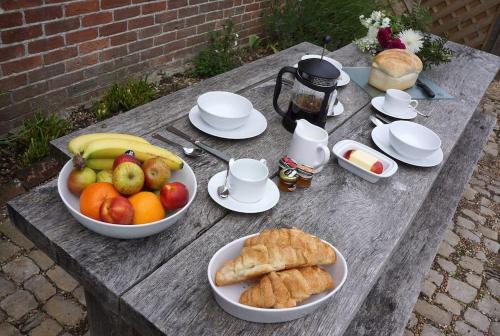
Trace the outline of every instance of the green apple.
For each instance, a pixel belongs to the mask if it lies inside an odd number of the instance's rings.
[[[103,170],[97,173],[97,182],[107,182],[112,183],[112,178],[113,174],[111,170]]]
[[[114,169],[112,177],[112,182],[117,191],[125,195],[131,195],[136,193],[140,191],[144,184],[145,177],[141,167],[134,163],[130,162],[121,163]]]

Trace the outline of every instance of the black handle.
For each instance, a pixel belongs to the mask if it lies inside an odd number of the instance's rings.
[[[296,73],[296,68],[288,66],[284,66],[279,72],[277,76],[276,83],[274,91],[273,100],[273,104],[275,111],[283,117],[286,115],[286,112],[282,110],[281,109],[278,104],[278,98],[280,94],[282,87],[282,77],[285,72],[287,72],[292,73],[295,77]]]
[[[434,98],[435,96],[435,94],[431,88],[421,81],[417,79],[417,85],[423,90],[425,94],[431,98]]]

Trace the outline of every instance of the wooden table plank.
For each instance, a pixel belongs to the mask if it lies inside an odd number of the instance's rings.
[[[146,276],[200,235],[212,225],[226,215],[227,211],[216,204],[209,198],[206,188],[209,178],[217,172],[224,169],[224,164],[206,153],[200,159],[186,159],[194,170],[198,178],[198,195],[185,219],[173,227],[160,234],[145,239],[129,241],[121,241],[100,236],[84,228],[71,217],[60,200],[58,194],[55,180],[11,202],[12,215],[16,223],[39,247],[45,251],[78,280],[111,311],[118,311],[118,297],[129,288]],[[261,155],[261,148],[267,147],[264,157],[272,164],[276,166],[276,158],[283,154],[291,135],[281,127],[279,117],[274,111],[271,103],[274,81],[270,80],[241,93],[255,103],[256,107],[267,117],[269,125],[268,129],[262,136],[250,140],[228,141],[205,136],[189,125],[186,115],[174,124],[194,135],[198,136],[208,143],[239,157],[245,156],[254,157]],[[327,129],[332,130],[368,103],[369,98],[359,87],[352,85],[340,90],[340,97],[346,105],[346,110],[342,116],[329,119]],[[183,94],[184,101],[168,104],[169,111],[188,111],[192,98],[189,94]],[[151,137],[151,128],[141,133],[155,144],[163,145]],[[65,151],[67,138],[57,141],[60,150]],[[303,49],[293,48],[296,60],[304,53]],[[285,51],[283,62],[289,62],[290,51]],[[116,117],[127,119],[127,113]],[[280,69],[274,68],[274,73]],[[308,49],[314,51],[316,47]]]
[[[337,164],[330,164],[315,178],[312,189],[283,195],[279,204],[269,212],[252,216],[233,213],[225,217],[189,246],[167,262],[142,282],[126,293],[122,299],[121,314],[145,334],[212,334],[227,333],[266,334],[305,333],[312,330],[340,336],[345,330],[382,272],[385,264],[406,232],[420,208],[440,171],[441,166],[428,169],[417,168],[401,164],[399,172],[389,181],[376,185],[370,184],[341,169]],[[330,301],[321,314],[313,314],[300,320],[278,325],[263,325],[244,322],[225,314],[216,304],[212,297],[206,278],[206,269],[209,259],[218,248],[239,237],[259,231],[264,227],[293,225],[309,231],[331,242],[343,252],[348,262],[350,275],[343,288]],[[421,110],[425,112],[433,111],[432,117],[427,119],[418,118],[418,122],[428,126],[441,135],[446,160],[459,139],[487,86],[498,69],[498,57],[450,43],[456,54],[452,63],[436,69],[428,74],[455,96],[457,100],[427,101],[421,103]],[[330,146],[346,137],[370,144],[369,135],[372,128],[367,118],[372,109],[367,106],[348,120],[330,136]]]
[[[347,330],[345,335],[369,335],[373,336],[402,335],[408,319],[420,292],[424,277],[430,268],[444,232],[452,219],[464,188],[472,173],[481,153],[478,149],[483,148],[496,121],[495,117],[477,109],[459,141],[455,146],[448,161],[441,171],[427,198],[416,216],[414,221],[387,263],[380,277]]]
[[[124,114],[120,114],[50,142],[54,148],[62,151],[67,154],[67,142],[76,135],[97,132],[123,132],[141,136],[171,122],[183,117],[189,112],[189,108],[195,104],[198,96],[207,91],[222,90],[234,92],[239,92],[268,79],[276,75],[281,67],[292,64],[304,54],[321,52],[321,48],[310,43],[304,42],[283,51],[247,64],[217,76],[212,77],[193,85],[158,99],[148,104],[140,106]]]

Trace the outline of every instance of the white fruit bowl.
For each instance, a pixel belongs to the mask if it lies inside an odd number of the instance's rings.
[[[289,321],[300,318],[309,314],[321,306],[341,288],[345,281],[348,273],[346,261],[342,254],[333,246],[327,242],[323,241],[333,248],[337,257],[336,263],[331,265],[319,265],[324,269],[329,272],[333,279],[334,283],[334,288],[319,294],[315,294],[297,306],[292,308],[275,309],[259,308],[244,305],[239,303],[240,294],[253,283],[249,281],[225,286],[217,286],[215,283],[215,275],[218,269],[220,269],[227,260],[236,258],[240,253],[246,239],[258,235],[254,234],[236,240],[226,245],[217,251],[209,262],[208,269],[208,279],[216,301],[226,312],[236,317],[247,321],[261,323],[276,323]]]
[[[93,219],[84,215],[80,212],[79,197],[69,191],[67,183],[68,178],[73,168],[72,160],[69,160],[64,166],[59,174],[58,181],[58,192],[63,202],[73,217],[85,227],[101,235],[121,239],[131,239],[147,237],[158,233],[166,229],[178,221],[184,215],[196,196],[197,188],[197,182],[193,171],[189,165],[184,161],[183,169],[176,171],[172,171],[172,176],[169,181],[183,183],[189,191],[189,199],[187,204],[182,208],[168,214],[164,219],[152,223],[133,225],[127,225],[111,224]]]

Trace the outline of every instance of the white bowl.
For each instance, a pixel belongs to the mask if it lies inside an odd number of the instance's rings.
[[[197,104],[200,111],[200,117],[208,124],[216,129],[223,130],[229,130],[238,128],[244,125],[252,112],[253,106],[249,100],[241,96],[230,92],[220,91],[211,91],[213,92],[208,92],[198,97]]]
[[[236,258],[240,253],[245,240],[258,234],[253,234],[236,240],[226,245],[217,251],[211,259],[208,266],[208,279],[216,300],[223,310],[236,317],[250,322],[267,323],[273,323],[284,322],[300,318],[309,314],[321,306],[335,293],[340,289],[346,280],[348,271],[346,262],[343,256],[337,249],[327,242],[325,242],[335,250],[337,257],[336,263],[332,265],[321,265],[321,267],[330,273],[334,281],[334,288],[319,294],[313,295],[298,306],[292,308],[276,309],[257,308],[245,305],[239,303],[240,294],[253,282],[249,281],[226,286],[215,286],[215,275],[218,269],[223,266],[225,261]]]
[[[337,158],[340,166],[346,169],[364,179],[372,183],[376,183],[379,179],[390,177],[396,173],[398,166],[395,161],[383,154],[361,143],[351,140],[342,140],[333,145],[332,151]],[[362,150],[369,153],[378,159],[383,164],[383,171],[380,175],[364,169],[344,158],[344,154],[350,150]]]
[[[398,153],[406,157],[413,158],[424,158],[429,156],[441,147],[441,141],[438,135],[426,127],[413,122],[405,121],[396,121],[389,124],[389,139],[390,143]]]
[[[189,199],[187,204],[182,208],[168,214],[164,219],[154,222],[145,224],[129,225],[112,224],[96,220],[81,214],[79,203],[79,197],[69,191],[67,183],[68,177],[74,167],[71,159],[64,166],[59,174],[58,181],[58,192],[63,202],[73,217],[85,227],[99,234],[113,238],[126,239],[143,238],[161,232],[179,220],[184,215],[196,196],[197,188],[197,183],[196,178],[192,169],[185,161],[182,169],[178,171],[172,171],[171,182],[182,182],[187,188],[189,192]]]

